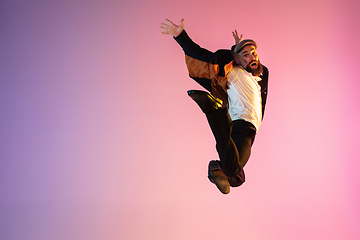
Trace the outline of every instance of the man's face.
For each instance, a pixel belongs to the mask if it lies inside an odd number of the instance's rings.
[[[239,53],[245,62],[245,63],[241,64],[243,65],[245,64],[247,66],[243,66],[247,71],[251,73],[255,76],[260,76],[260,75],[262,72],[262,66],[259,61],[259,60],[255,46],[251,45],[245,45],[240,51]]]

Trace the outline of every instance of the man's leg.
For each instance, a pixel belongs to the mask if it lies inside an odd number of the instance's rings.
[[[216,141],[216,148],[219,155],[221,168],[224,173],[227,177],[235,177],[241,172],[242,168],[239,163],[239,153],[236,145],[231,137],[233,124],[228,113],[227,107],[219,110],[213,111],[206,114],[207,119]],[[240,157],[246,157],[245,155]]]
[[[245,166],[250,156],[251,152],[251,148],[255,139],[256,133],[256,129],[251,123],[244,120],[235,120],[233,123],[232,134],[231,132],[231,137],[235,144],[239,153],[239,163],[242,168]]]
[[[245,174],[243,169],[249,158],[251,153],[251,147],[254,141],[256,133],[255,127],[250,123],[243,120],[237,120],[233,122],[233,126],[232,130],[231,137],[235,144],[239,154],[239,164],[241,167],[241,171],[234,177],[228,179],[231,187],[237,187],[243,184],[245,180]]]
[[[189,90],[188,93],[191,98],[198,104],[201,109],[206,115],[210,115],[209,119],[216,119],[218,115],[221,119],[225,118],[223,117],[224,113],[227,120],[226,114],[227,116],[227,109],[222,109],[222,101],[207,92],[196,90]],[[209,164],[209,178],[217,187],[223,194],[228,194],[230,191],[230,184],[226,176],[223,172],[221,168],[216,161],[211,161]],[[229,138],[231,131],[231,120],[229,123],[226,119],[224,124],[218,128],[220,130],[212,129],[212,130],[220,133],[222,131],[220,128],[223,128],[227,134],[227,138]],[[219,145],[219,148],[223,148],[223,147]],[[216,120],[213,121],[216,122]]]
[[[220,164],[216,161],[210,161],[209,166],[209,179],[214,182],[221,192],[225,194],[230,191],[230,186],[240,186],[245,181],[245,177],[242,163],[246,163],[250,155],[251,145],[246,145],[247,141],[243,141],[242,136],[237,134],[234,135],[232,130],[233,124],[226,108],[221,108],[221,104],[218,103],[218,100],[208,93],[196,90],[191,90],[187,92],[192,99],[197,103],[205,114],[216,141],[216,147],[220,160]],[[236,138],[237,144],[231,139],[233,134]],[[235,128],[241,128],[238,123],[235,123]],[[239,155],[238,146],[241,151]]]
[[[251,148],[255,138],[256,130],[252,124],[243,120],[237,120],[232,122],[228,113],[227,109],[223,109],[210,112],[206,115],[216,141],[216,147],[221,161],[217,163],[221,168],[223,172],[227,176],[230,186],[237,187],[243,184],[245,180],[245,174],[243,169],[251,154]],[[212,162],[209,165],[209,169],[217,164]]]

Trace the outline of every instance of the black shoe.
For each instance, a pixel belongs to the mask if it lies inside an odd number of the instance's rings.
[[[190,90],[189,89],[188,94],[199,106],[204,113],[207,113],[211,111],[221,109],[222,105],[222,100],[219,100],[221,99],[215,97],[209,93],[204,91],[196,90]]]
[[[228,194],[230,191],[230,184],[225,174],[223,173],[219,164],[217,161],[212,160],[212,161],[209,162],[208,171],[208,177],[211,182],[215,184],[220,191],[224,194]]]

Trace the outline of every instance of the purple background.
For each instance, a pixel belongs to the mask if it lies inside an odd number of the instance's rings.
[[[301,240],[305,239],[360,240],[360,179],[359,175],[360,109],[359,80],[357,74],[360,50],[359,43],[359,4],[356,0],[252,1],[219,1],[209,0],[176,2],[160,0],[151,1],[139,0],[112,1],[108,0],[18,1],[2,0],[0,4],[0,240],[122,239],[127,240],[170,239],[174,240],[193,239]],[[235,29],[258,42],[260,59],[270,70],[269,94],[266,114],[253,148],[253,153],[245,169],[247,181],[241,188],[232,189],[230,195],[222,195],[206,178],[208,161],[217,158],[214,139],[202,113],[185,92],[189,89],[202,89],[188,77],[182,50],[170,36],[161,34],[160,25],[166,17],[177,23],[184,17],[186,30],[195,42],[212,51],[230,47],[234,42],[231,32]]]

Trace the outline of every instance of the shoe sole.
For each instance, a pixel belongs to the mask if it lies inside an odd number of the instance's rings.
[[[215,184],[220,191],[221,192],[224,194],[228,194],[230,191],[230,185],[228,180],[223,174],[220,170],[216,170],[211,172],[211,176]]]
[[[216,97],[209,93],[206,94],[208,94],[207,96],[211,99],[215,101],[219,106],[221,106],[223,102],[222,100]],[[189,96],[192,96],[190,95],[197,93],[201,93],[205,91],[195,90],[189,90],[187,91]]]

